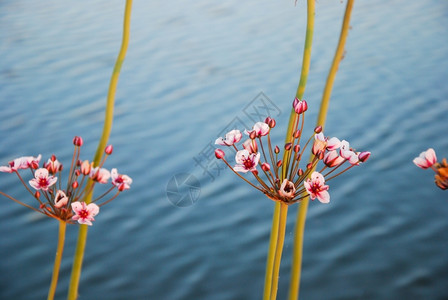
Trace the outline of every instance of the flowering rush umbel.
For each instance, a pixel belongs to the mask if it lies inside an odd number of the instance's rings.
[[[37,201],[37,205],[28,204],[0,191],[0,194],[26,207],[50,217],[69,223],[76,223],[91,225],[94,218],[99,212],[100,207],[116,198],[119,193],[130,188],[132,180],[128,175],[119,174],[115,167],[110,171],[104,168],[103,165],[107,157],[112,154],[113,148],[110,144],[105,150],[105,156],[98,166],[93,166],[93,164],[87,160],[82,161],[80,158],[80,152],[83,142],[81,137],[73,138],[74,150],[72,161],[68,173],[67,184],[62,184],[60,179],[64,170],[63,166],[54,155],[40,166],[41,154],[36,157],[30,156],[21,157],[9,162],[7,166],[0,166],[0,172],[15,173],[30,195]],[[97,183],[105,185],[109,183],[110,187],[100,196],[92,200],[89,204],[81,202],[84,197],[91,192]],[[29,169],[32,178],[26,183],[19,171],[25,169]],[[115,194],[109,195],[113,190],[115,190]],[[90,180],[92,184],[86,184]]]
[[[413,162],[417,166],[423,169],[431,168],[435,173],[435,183],[440,189],[444,190],[448,189],[448,164],[446,158],[443,158],[442,162],[437,162],[437,158],[434,149],[430,148],[420,153],[419,157],[414,158]]]
[[[225,157],[225,152],[221,149],[215,149],[215,157],[222,160],[232,171],[252,186],[263,193],[269,198],[289,205],[309,197],[313,200],[317,199],[323,203],[328,203],[330,199],[328,181],[353,167],[365,162],[370,156],[370,152],[358,152],[349,146],[349,142],[333,137],[328,137],[323,134],[321,126],[316,127],[313,133],[305,143],[303,147],[300,146],[304,121],[304,117],[308,107],[307,102],[296,98],[293,103],[294,112],[298,115],[292,133],[291,142],[287,143],[282,148],[271,145],[270,131],[276,126],[276,121],[268,116],[264,122],[256,122],[252,129],[243,131],[248,136],[239,149],[237,144],[242,138],[241,132],[235,129],[226,134],[225,138],[218,138],[215,143],[222,146],[233,147],[236,152],[235,159],[236,164],[232,167]],[[300,162],[308,146],[311,153],[311,161],[302,167]],[[241,173],[251,173],[259,184],[253,183],[244,177]],[[320,161],[323,165],[319,171],[314,171]]]

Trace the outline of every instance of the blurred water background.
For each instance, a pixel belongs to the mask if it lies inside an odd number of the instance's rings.
[[[305,33],[306,3],[290,1],[134,1],[130,45],[118,85],[114,124],[110,140],[116,149],[105,164],[133,177],[133,188],[102,209],[89,233],[80,290],[80,300],[95,299],[261,299],[273,203],[226,170],[218,172],[210,148],[211,143],[236,121],[251,125],[257,108],[261,115],[266,112],[260,103],[268,103],[277,122],[272,138],[281,145],[298,81]],[[377,0],[355,2],[345,57],[337,75],[327,121],[326,134],[349,140],[355,148],[373,152],[368,163],[332,180],[330,205],[311,202],[306,228],[301,299],[448,299],[448,195],[433,184],[433,172],[420,170],[412,164],[412,158],[432,146],[440,158],[448,155],[448,1],[395,1]],[[78,134],[84,138],[83,159],[92,159],[101,133],[106,95],[112,69],[121,41],[124,1],[54,1],[0,1],[0,166],[19,156],[42,154],[45,161],[54,153],[67,167],[71,159],[73,137]],[[57,239],[57,223],[3,198],[0,202],[0,299],[43,299],[47,295]],[[346,1],[319,0],[317,4],[312,64],[305,96],[310,106],[307,116],[308,128],[313,128],[327,74],[335,50]],[[177,208],[167,198],[167,187],[175,174],[192,174],[201,185],[191,195],[192,205]],[[280,277],[278,299],[286,299],[296,206],[290,208],[285,247]],[[69,227],[57,294],[57,299],[64,299],[69,279],[78,226]],[[31,201],[14,175],[1,173],[0,189],[20,199]],[[189,188],[180,185],[180,194],[185,196]]]

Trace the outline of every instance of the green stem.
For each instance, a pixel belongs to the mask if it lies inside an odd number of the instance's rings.
[[[282,203],[276,202],[273,216],[270,241],[267,261],[265,281],[264,294],[263,300],[267,300],[271,299],[273,292],[276,296],[278,284],[278,269],[276,272],[275,269],[276,257],[279,269],[281,254],[283,246],[283,241],[281,244],[281,248],[279,249],[279,229],[281,224],[286,224],[287,213],[281,214],[282,208]],[[297,98],[301,99],[304,94],[310,66],[311,58],[312,42],[314,27],[314,14],[315,0],[308,0],[308,15],[305,42],[302,61],[301,75],[296,95]],[[294,126],[297,120],[297,115],[292,108],[287,131],[285,144],[291,142],[293,138],[293,134]],[[281,182],[287,175],[287,168],[282,167]],[[285,154],[283,158],[284,163],[283,166],[287,165],[289,157]],[[280,240],[284,241],[284,229],[281,235]],[[274,280],[276,281],[275,288],[273,288]]]
[[[273,274],[272,278],[271,295],[270,300],[275,300],[277,296],[278,284],[279,274],[282,254],[285,237],[286,224],[288,208],[288,205],[281,203],[280,212],[277,242],[277,248],[275,252],[274,263]]]
[[[280,211],[281,203],[279,202],[275,202],[274,214],[273,215],[270,240],[266,267],[265,282],[264,289],[263,300],[269,300],[271,295],[272,282],[274,266],[275,258],[276,251],[278,242],[278,232],[280,215]]]
[[[348,0],[345,13],[339,40],[335,55],[327,79],[316,124],[324,127],[330,99],[335,77],[341,60],[342,60],[344,51],[345,44],[350,26],[349,24],[354,0]],[[303,245],[303,239],[305,227],[305,223],[309,199],[304,199],[300,204],[296,222],[294,243],[293,248],[293,255],[291,275],[289,296],[288,300],[296,300],[299,296],[299,291],[301,272]]]
[[[119,76],[123,62],[125,58],[129,42],[130,30],[130,22],[131,16],[132,0],[126,0],[124,16],[122,42],[120,51],[118,55],[110,81],[105,112],[105,118],[102,135],[94,158],[94,165],[99,165],[109,138],[112,126],[115,97],[115,95]],[[88,225],[80,225],[77,244],[75,252],[69,289],[68,296],[68,300],[75,300],[78,295],[78,290],[86,242],[88,229]],[[87,203],[91,202],[93,190],[85,196],[84,201]],[[89,181],[85,189],[88,190],[92,182]]]
[[[47,299],[49,300],[53,300],[55,295],[58,279],[60,268],[63,252],[65,239],[66,227],[66,222],[61,220],[59,220],[59,228],[58,241],[53,270],[52,278],[51,282]]]

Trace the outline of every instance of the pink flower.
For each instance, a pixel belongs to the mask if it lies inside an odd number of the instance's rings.
[[[295,188],[294,183],[286,179],[285,178],[280,188],[279,193],[282,196],[289,199],[294,198],[295,193],[296,189]]]
[[[92,203],[88,204],[87,206],[85,202],[75,202],[71,204],[72,208],[75,213],[75,215],[71,218],[76,221],[80,224],[92,225],[92,221],[94,221],[94,216],[96,216],[99,212],[99,208],[96,204]]]
[[[55,174],[61,170],[62,170],[62,164],[57,160],[55,156],[52,156],[52,158],[48,159],[47,163],[44,163],[44,168],[46,168],[51,174]]]
[[[220,138],[216,139],[215,144],[226,146],[230,146],[234,144],[239,142],[241,140],[242,136],[241,132],[238,130],[232,130],[226,134],[225,137],[226,138],[218,137]]]
[[[316,197],[321,203],[329,203],[330,199],[330,196],[328,192],[329,186],[325,184],[325,180],[323,176],[323,175],[318,172],[314,172],[311,174],[311,178],[307,179],[304,183],[305,188],[310,196],[310,197],[313,201]]]
[[[245,149],[251,153],[255,153],[258,152],[258,148],[256,140],[248,139],[242,144],[242,145],[244,149]]]
[[[343,157],[339,156],[338,151],[334,150],[333,150],[326,153],[323,159],[324,163],[329,167],[334,167],[340,164],[346,160]]]
[[[234,171],[237,172],[243,172],[243,173],[255,171],[257,166],[260,159],[260,153],[254,154],[256,153],[248,153],[250,152],[244,149],[237,152],[236,155],[235,159],[237,164],[234,167]]]
[[[425,151],[420,153],[419,157],[416,157],[413,161],[414,164],[423,169],[425,169],[429,168],[434,165],[437,161],[436,153],[435,152],[433,148],[429,148],[429,149]]]
[[[30,168],[37,169],[41,158],[41,156],[39,153],[38,157],[28,156],[21,157],[14,160],[8,163],[8,166],[0,166],[0,172],[4,172],[11,173],[16,171],[20,169],[25,169]]]
[[[296,113],[299,114],[300,114],[306,111],[308,107],[307,104],[308,103],[304,100],[300,100],[297,98],[295,98],[293,102],[293,107]]]
[[[58,190],[55,197],[54,201],[54,205],[56,208],[60,208],[68,204],[68,198],[64,192],[65,191],[59,190]]]
[[[47,169],[43,168],[40,168],[36,170],[35,174],[35,178],[29,181],[29,183],[34,189],[38,190],[43,189],[41,190],[47,191],[50,186],[56,183],[58,177],[50,176],[49,177],[49,173]]]
[[[245,133],[250,136],[252,132],[253,133],[254,133],[256,137],[259,137],[267,135],[269,133],[270,129],[269,125],[263,122],[259,122],[255,123],[251,131],[245,130]]]
[[[327,140],[327,144],[326,149],[330,151],[338,149],[340,147],[341,143],[339,139],[335,137],[333,137]]]
[[[215,149],[215,156],[217,159],[221,159],[225,157],[225,152],[223,150],[219,149]]]
[[[91,179],[98,182],[103,184],[107,183],[107,182],[111,175],[109,171],[107,169],[101,168],[95,167],[97,168],[92,168],[89,175]]]
[[[116,168],[114,168],[111,170],[111,174],[112,184],[117,187],[119,191],[124,191],[122,190],[130,189],[130,186],[132,182],[132,180],[129,176],[121,174],[119,174]]]
[[[327,140],[323,134],[322,132],[319,133],[314,135],[315,139],[312,148],[312,152],[315,156],[316,155],[320,152],[325,150],[327,145]]]
[[[351,150],[351,149],[348,142],[344,140],[341,142],[340,151],[340,155],[347,160],[353,165],[358,163],[359,161],[358,154]]]

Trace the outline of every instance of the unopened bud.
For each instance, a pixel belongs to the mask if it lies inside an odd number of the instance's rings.
[[[254,131],[252,131],[249,136],[250,138],[250,139],[254,140],[257,136],[256,132]]]
[[[274,128],[276,126],[276,122],[275,119],[272,119],[268,122],[270,123],[267,123],[270,128]]]
[[[293,137],[294,135],[294,139],[295,137],[296,139],[300,137],[301,133],[301,132],[302,131],[298,130],[294,133]]]
[[[294,152],[296,152],[296,153],[300,151],[300,145],[298,144],[297,143],[294,147]]]
[[[371,154],[371,152],[362,152],[358,155],[359,161],[364,162],[368,160]]]
[[[38,169],[39,167],[39,166],[38,162],[33,160],[30,164],[30,168],[34,169]]]
[[[266,172],[270,170],[270,165],[267,163],[263,163],[261,166],[262,170]]]
[[[253,175],[258,176],[258,170],[254,170],[253,172],[252,170],[252,174],[255,174]]]
[[[81,172],[79,169],[76,169],[75,172],[75,174],[77,177],[80,176]]]
[[[272,120],[272,118],[268,116],[268,118],[267,116],[264,122],[264,123],[269,124],[270,120]]]
[[[55,154],[51,155],[51,161],[53,162],[57,160],[55,159],[57,159],[55,155],[53,155]]]
[[[108,145],[105,149],[105,153],[108,155],[111,155],[113,151],[113,147],[112,145]]]
[[[306,166],[307,169],[311,169],[313,165],[312,163],[308,163]]]
[[[224,151],[220,149],[215,149],[215,155],[217,159],[222,159],[225,155]]]
[[[322,132],[322,126],[318,125],[320,126],[317,126],[314,130],[314,132],[318,134],[318,133]]]
[[[83,143],[83,139],[81,137],[75,136],[73,140],[73,144],[76,146],[81,147]]]
[[[324,158],[324,151],[319,151],[317,157],[318,155],[318,159],[321,160]]]
[[[302,176],[304,173],[302,168],[299,168],[298,173],[297,171],[298,176]]]
[[[77,181],[74,181],[72,184],[72,188],[74,189],[78,188],[79,185]]]
[[[279,147],[277,146],[276,145],[274,150],[275,154],[278,154],[280,151]]]
[[[35,198],[38,199],[40,198],[40,192],[38,191],[36,191],[34,195]]]
[[[282,160],[279,160],[279,162],[278,160],[276,164],[278,168],[279,167],[282,165]]]
[[[289,151],[292,147],[292,143],[289,143],[285,144],[284,149],[285,147],[285,150]]]
[[[118,190],[120,192],[121,192],[126,189],[126,187],[123,183],[122,185],[119,185]]]

